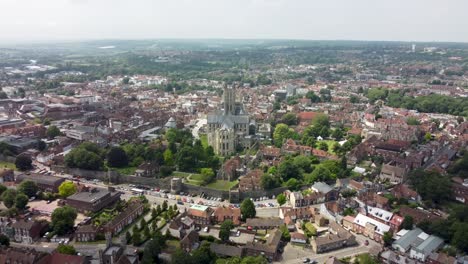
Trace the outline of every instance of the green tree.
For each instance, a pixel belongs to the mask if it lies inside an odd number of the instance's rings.
[[[328,144],[326,142],[322,141],[320,141],[319,144],[318,148],[321,150],[326,151],[328,151]]]
[[[75,209],[67,205],[65,206],[56,208],[53,212],[51,218],[52,219],[51,226],[54,232],[58,235],[62,235],[67,233],[73,229],[75,218],[76,220],[77,214],[77,213]]]
[[[1,184],[0,185],[0,197],[7,189],[7,187]]]
[[[289,126],[292,126],[297,125],[298,121],[296,115],[293,113],[286,113],[281,119],[280,123],[283,123]]]
[[[454,224],[455,233],[454,234],[451,243],[455,246],[460,250],[464,252],[468,252],[468,223],[464,222],[466,223],[459,222],[459,223]]]
[[[120,147],[112,147],[109,152],[107,156],[107,160],[109,165],[112,167],[124,167],[128,166],[128,157],[125,151]]]
[[[281,183],[280,184],[280,180],[277,176],[270,174],[266,173],[262,175],[260,183],[263,189],[270,190],[279,187]]]
[[[432,137],[431,133],[429,132],[427,132],[424,137],[425,142],[427,142],[431,141]]]
[[[302,176],[302,174],[299,168],[293,163],[292,159],[288,158],[281,163],[278,168],[278,174],[284,182],[292,178],[300,179]]]
[[[47,144],[43,141],[41,140],[37,140],[37,147],[36,145],[37,150],[42,151],[46,149],[47,148]]]
[[[171,264],[192,264],[191,258],[189,254],[184,251],[180,249],[177,249],[171,256]]]
[[[408,117],[406,121],[408,125],[420,125],[420,123],[418,119],[414,117]]]
[[[46,132],[46,136],[50,139],[52,139],[60,135],[61,135],[61,131],[60,130],[57,126],[52,125],[50,126],[49,126]]]
[[[21,154],[17,156],[15,162],[16,168],[17,168],[22,171],[24,171],[29,170],[33,168],[32,164],[32,160],[30,156],[23,154]]]
[[[284,186],[288,187],[289,190],[294,191],[299,189],[301,182],[294,178],[292,178],[290,179],[284,183]]]
[[[292,135],[292,132],[286,124],[285,124],[279,123],[281,124],[277,124],[274,131],[273,136],[274,143],[276,147],[281,147],[283,143],[284,140],[288,138]]]
[[[393,234],[390,232],[385,232],[383,237],[384,245],[387,247],[392,245],[393,241]]]
[[[215,174],[212,168],[202,168],[200,171],[200,172],[202,176],[202,180],[204,185],[205,185],[211,182],[215,179]]]
[[[141,234],[137,229],[135,233],[134,231],[132,237],[132,242],[133,246],[138,246],[142,243],[142,239]]]
[[[15,207],[20,210],[21,210],[25,209],[29,201],[28,196],[24,195],[26,194],[20,193],[16,195],[15,200]]]
[[[59,195],[64,198],[68,197],[68,196],[72,195],[77,192],[77,188],[75,184],[71,181],[65,181],[59,186],[58,191],[59,189]]]
[[[282,239],[286,241],[290,241],[291,237],[290,233],[286,224],[284,224],[279,227],[281,228],[279,228],[282,233]]]
[[[15,203],[16,195],[17,195],[15,190],[11,189],[7,189],[7,190],[3,192],[2,196],[2,200],[4,204],[7,208],[11,208]]]
[[[431,203],[439,204],[445,201],[452,199],[453,193],[452,194],[451,182],[449,178],[435,171],[425,171],[418,169],[411,172],[409,176],[409,179],[412,185],[416,190],[420,194],[424,201]]]
[[[410,230],[413,229],[414,221],[413,222],[413,217],[408,215],[406,217],[405,215],[403,222],[402,220],[401,228],[404,229]]]
[[[281,206],[286,203],[287,200],[285,195],[282,193],[277,196],[277,201],[280,206]]]
[[[299,155],[293,158],[293,164],[299,168],[306,173],[310,173],[312,171],[311,164],[312,166],[312,161],[309,157],[301,155]]]
[[[78,168],[90,170],[97,170],[101,169],[103,165],[102,158],[95,152],[89,150],[82,146],[72,149],[65,157],[65,162],[68,167],[73,168]]]
[[[228,241],[230,236],[231,229],[235,228],[234,227],[233,222],[230,220],[226,220],[221,224],[219,232],[219,238],[224,242]]]
[[[255,206],[252,200],[250,199],[244,199],[240,207],[242,218],[244,220],[248,218],[255,218],[256,214],[256,211]]]
[[[169,148],[165,150],[163,154],[164,159],[164,163],[168,166],[173,166],[174,164],[174,156],[171,150]]]
[[[70,255],[76,255],[77,253],[76,249],[71,245],[59,244],[56,250],[58,253]]]
[[[161,263],[160,259],[159,258],[159,254],[161,253],[166,241],[165,237],[158,231],[154,235],[146,244],[143,253],[143,255],[141,263],[144,264],[152,264],[157,263],[155,264]]]
[[[28,180],[23,180],[18,187],[18,192],[22,193],[30,197],[36,196],[37,193],[39,189],[35,182]]]
[[[4,234],[0,234],[0,245],[2,246],[9,247],[10,243],[10,242],[9,238],[5,235]]]

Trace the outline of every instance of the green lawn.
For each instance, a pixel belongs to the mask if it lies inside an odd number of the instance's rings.
[[[120,174],[129,175],[134,175],[135,171],[136,171],[137,167],[124,167],[122,168],[111,168],[111,169],[116,171],[120,173]]]
[[[16,170],[16,167],[14,163],[7,162],[3,161],[0,161],[0,168],[7,168],[11,169]]]
[[[203,176],[200,174],[193,174],[190,176],[190,180],[197,181],[201,181],[203,180]]]
[[[238,184],[238,182],[237,180],[229,182],[230,181],[217,180],[216,181],[207,185],[206,187],[219,190],[229,190],[231,189]]]
[[[179,171],[174,171],[172,174],[172,176],[185,178],[192,174],[192,173],[183,172]]]
[[[333,145],[338,141],[330,140],[324,140],[320,141],[317,141],[317,145],[316,145],[318,148],[318,144],[321,142],[323,142],[327,143],[328,147],[328,153],[333,154],[335,154],[333,150],[332,151]]]
[[[208,146],[208,142],[207,135],[205,134],[201,134],[200,137],[201,142],[203,147],[206,149]]]

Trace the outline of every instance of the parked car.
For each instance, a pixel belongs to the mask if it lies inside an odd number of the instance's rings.
[[[308,258],[304,258],[302,262],[303,263],[309,263],[310,261],[310,259]]]
[[[206,233],[209,232],[209,227],[206,227],[202,230]]]

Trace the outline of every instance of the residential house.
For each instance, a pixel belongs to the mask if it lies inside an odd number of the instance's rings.
[[[293,243],[302,244],[306,244],[307,242],[307,235],[306,237],[303,233],[293,232],[291,234],[290,232],[291,240],[289,240]]]
[[[311,192],[304,195],[300,192],[291,192],[289,196],[289,198],[290,202],[293,207],[293,208],[302,207],[306,207],[311,205],[325,202],[326,200],[325,194],[324,194],[317,192]]]
[[[189,209],[187,215],[194,221],[196,225],[201,226],[211,225],[212,221],[213,209],[210,207],[202,205],[194,204]]]
[[[14,240],[17,242],[22,243],[26,243],[30,244],[39,239],[42,231],[46,226],[46,224],[34,221],[26,220],[18,220],[12,224],[12,228],[14,229]]]
[[[355,236],[337,224],[332,222],[329,229],[328,234],[316,238],[311,240],[312,249],[317,254],[325,252],[339,249],[345,247],[352,246],[357,244]]]
[[[64,178],[33,173],[22,173],[24,174],[17,175],[16,180],[17,184],[25,180],[29,180],[35,182],[39,189],[39,190],[44,191],[56,193],[58,192],[58,188],[65,180]]]
[[[272,229],[280,227],[283,223],[283,219],[277,218],[272,217],[270,218],[247,218],[246,221],[246,225],[251,228],[256,230],[261,229]]]
[[[380,259],[384,262],[382,263],[395,264],[418,264],[421,263],[408,257],[403,255],[398,254],[393,251],[389,250],[386,250],[380,254]]]
[[[313,123],[311,122],[321,113],[315,112],[301,112],[297,114],[297,116],[298,122],[304,126],[307,126]]]
[[[116,244],[109,243],[109,247],[108,245],[105,250],[99,250],[99,263],[102,264],[138,264],[139,262],[138,255],[131,255],[125,254],[125,252],[124,248],[119,245],[114,245]]]
[[[91,224],[87,225],[80,225],[75,232],[75,240],[78,242],[88,242],[93,241],[96,239],[97,233],[98,232],[97,227]]]
[[[359,234],[362,234],[367,237],[380,243],[383,243],[383,237],[384,233],[390,231],[390,226],[383,223],[372,218],[359,213],[354,219],[353,226],[353,231]]]
[[[337,190],[335,190],[330,186],[327,184],[323,182],[315,182],[312,186],[311,188],[313,191],[321,194],[324,195],[325,199],[325,201],[333,201],[337,199],[339,194]]]
[[[387,180],[391,183],[395,183],[400,184],[406,180],[405,178],[407,174],[407,170],[404,168],[399,167],[394,165],[393,165],[389,164],[383,164],[382,167],[381,172],[379,176],[380,180],[384,181]]]
[[[96,212],[104,208],[112,205],[117,202],[120,198],[121,192],[115,191],[115,189],[111,187],[107,189],[101,188],[91,188],[74,194],[66,198],[65,203],[70,206],[76,209],[80,212],[86,213],[87,212]]]
[[[105,225],[104,228],[105,232],[109,232],[113,235],[118,233],[122,231],[125,227],[133,223],[135,219],[139,217],[143,213],[144,209],[144,204],[139,200],[134,200],[127,203],[127,208],[122,212]]]
[[[187,234],[193,230],[195,229],[195,221],[191,219],[191,218],[187,216],[187,212],[180,213],[177,217],[172,220],[169,226],[169,231],[172,236],[181,239]]]
[[[456,177],[452,178],[452,189],[456,200],[462,203],[468,204],[468,180],[466,179],[464,180],[459,177]]]
[[[443,219],[441,217],[425,210],[417,208],[413,208],[406,206],[401,206],[399,210],[399,215],[404,216],[410,216],[413,218],[414,224],[418,224],[421,222],[426,221],[431,222]]]
[[[411,189],[408,185],[404,184],[398,184],[391,190],[391,194],[396,198],[399,199],[404,198],[402,199],[407,199],[412,201],[419,202],[421,201],[421,197],[420,196],[415,190]]]
[[[259,242],[247,242],[245,249],[245,256],[255,256],[262,255],[271,261],[277,261],[280,255],[279,253],[279,249],[281,242],[282,232],[278,229],[271,231],[265,243]]]
[[[210,245],[210,250],[218,256],[223,257],[236,257],[241,258],[244,254],[244,247],[233,246],[224,244],[212,243]]]
[[[234,208],[222,206],[215,208],[213,215],[214,219],[214,222],[220,224],[227,220],[231,220],[235,226],[242,224],[241,223],[241,213],[240,208]]]
[[[457,264],[457,259],[454,257],[450,256],[445,253],[441,252],[432,252],[426,260],[428,264]]]
[[[37,264],[86,264],[90,263],[90,259],[84,256],[72,255],[67,254],[63,254],[56,252],[54,252],[44,257],[37,262]]]
[[[294,224],[299,220],[306,220],[310,221],[314,216],[318,214],[318,209],[314,207],[299,207],[295,208],[289,207],[281,207],[279,211],[279,218],[283,220],[285,224],[289,226]]]
[[[38,263],[41,259],[47,255],[47,253],[39,252],[34,249],[27,248],[11,247],[0,247],[0,264],[34,264]]]
[[[186,252],[190,252],[193,250],[197,249],[199,246],[200,245],[199,234],[197,231],[193,230],[183,237],[180,242],[181,249],[185,251]]]

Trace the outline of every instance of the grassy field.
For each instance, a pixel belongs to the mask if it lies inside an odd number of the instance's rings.
[[[124,167],[122,168],[112,168],[112,170],[114,170],[120,173],[120,174],[129,175],[133,175],[135,172],[137,168],[138,167]]]
[[[7,168],[11,169],[16,170],[16,167],[14,163],[7,162],[3,161],[0,161],[0,168]]]
[[[318,144],[321,142],[323,142],[327,143],[328,147],[328,153],[333,154],[335,154],[333,150],[332,151],[333,145],[338,141],[330,140],[324,140],[320,141],[317,141],[317,145],[316,145],[318,148]]]
[[[231,189],[238,184],[238,182],[237,180],[229,182],[230,181],[217,180],[216,181],[207,185],[206,187],[219,190],[229,190]]]
[[[208,142],[207,135],[205,134],[200,134],[200,139],[203,147],[206,148],[208,147]]]

